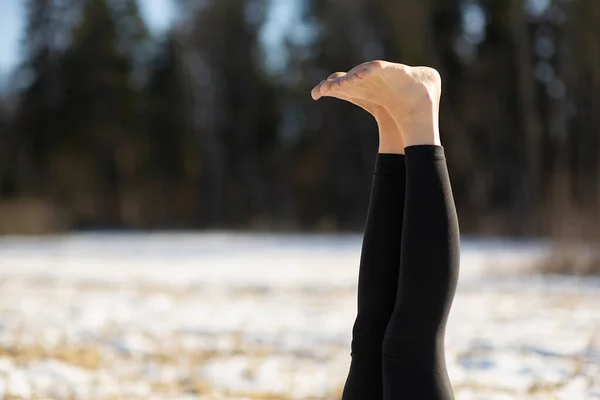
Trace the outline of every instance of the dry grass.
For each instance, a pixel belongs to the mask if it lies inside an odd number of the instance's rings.
[[[39,343],[26,344],[18,342],[10,346],[0,346],[0,357],[5,357],[11,359],[17,366],[24,366],[36,361],[51,359],[57,360],[71,365],[90,370],[97,370],[102,364],[103,355],[100,349],[96,347],[85,346],[73,344],[62,343],[51,348],[46,347]]]
[[[258,375],[258,371],[264,361],[278,352],[274,349],[263,345],[255,346],[245,341],[242,332],[230,332],[234,346],[228,351],[190,349],[180,344],[177,336],[173,337],[168,346],[157,345],[152,352],[142,355],[123,354],[101,344],[109,339],[110,331],[105,339],[98,342],[88,345],[68,343],[66,339],[53,346],[49,346],[42,343],[19,339],[24,337],[23,332],[18,332],[16,341],[9,345],[0,346],[0,358],[9,358],[16,366],[25,367],[33,363],[51,359],[92,372],[103,370],[110,370],[114,365],[126,363],[149,364],[164,366],[183,366],[188,371],[185,378],[158,380],[147,382],[150,392],[155,396],[179,395],[184,394],[201,396],[206,400],[219,400],[235,398],[243,398],[267,400],[290,400],[294,397],[292,387],[288,393],[250,392],[236,391],[213,387],[197,374],[198,369],[212,361],[224,360],[240,354],[248,358],[247,376],[251,380]],[[25,398],[10,393],[4,396],[0,396],[0,400],[45,400],[50,398],[34,394]],[[305,400],[338,400],[341,396],[341,388],[338,394],[326,397],[310,397]],[[138,400],[136,396],[118,397],[111,396],[101,400]],[[143,381],[145,377],[136,375],[129,378]],[[0,383],[6,378],[0,372]],[[78,399],[74,393],[69,399]]]
[[[49,203],[37,199],[33,199],[4,200],[0,201],[0,234],[18,234],[35,235],[46,234],[64,230],[68,225],[60,209]]]

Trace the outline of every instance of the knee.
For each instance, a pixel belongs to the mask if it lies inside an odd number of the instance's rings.
[[[382,357],[390,359],[404,360],[407,362],[418,364],[428,363],[429,361],[433,362],[438,346],[438,341],[435,334],[426,333],[421,331],[408,329],[396,329],[386,332],[382,344]]]
[[[353,355],[359,355],[368,356],[377,355],[377,357],[381,358],[382,346],[384,335],[378,335],[354,333],[352,338],[351,349]]]

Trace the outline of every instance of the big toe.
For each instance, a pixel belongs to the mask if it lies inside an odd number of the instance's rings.
[[[326,79],[329,80],[335,80],[344,76],[348,73],[345,72],[336,72],[332,74]]]
[[[387,62],[378,60],[372,61],[361,64],[353,68],[348,74],[350,78],[358,78],[363,79],[371,75],[384,68]]]

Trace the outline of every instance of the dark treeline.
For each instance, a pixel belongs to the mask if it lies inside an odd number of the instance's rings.
[[[161,38],[150,36],[134,0],[28,0],[27,27],[22,40],[23,61],[0,105],[0,232],[35,232],[56,229],[109,228],[159,229],[204,228],[355,230],[363,227],[377,142],[376,124],[366,113],[330,98],[315,104],[309,97],[310,88],[332,72],[346,70],[371,58],[437,67],[444,79],[442,130],[463,230],[470,233],[547,234],[588,232],[600,223],[600,6],[599,0],[547,1],[503,0],[300,0],[296,22],[283,23],[286,33],[283,53],[275,54],[284,65],[277,69],[266,61],[274,50],[263,45],[259,35],[268,20],[270,0],[178,0],[181,19]]]

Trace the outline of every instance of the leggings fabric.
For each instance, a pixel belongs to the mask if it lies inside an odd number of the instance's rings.
[[[360,264],[358,288],[358,311],[352,334],[352,359],[349,373],[344,389],[342,400],[449,400],[454,398],[445,363],[444,337],[446,323],[457,284],[459,265],[459,228],[443,148],[438,145],[407,146],[405,156],[394,154],[377,154]]]

